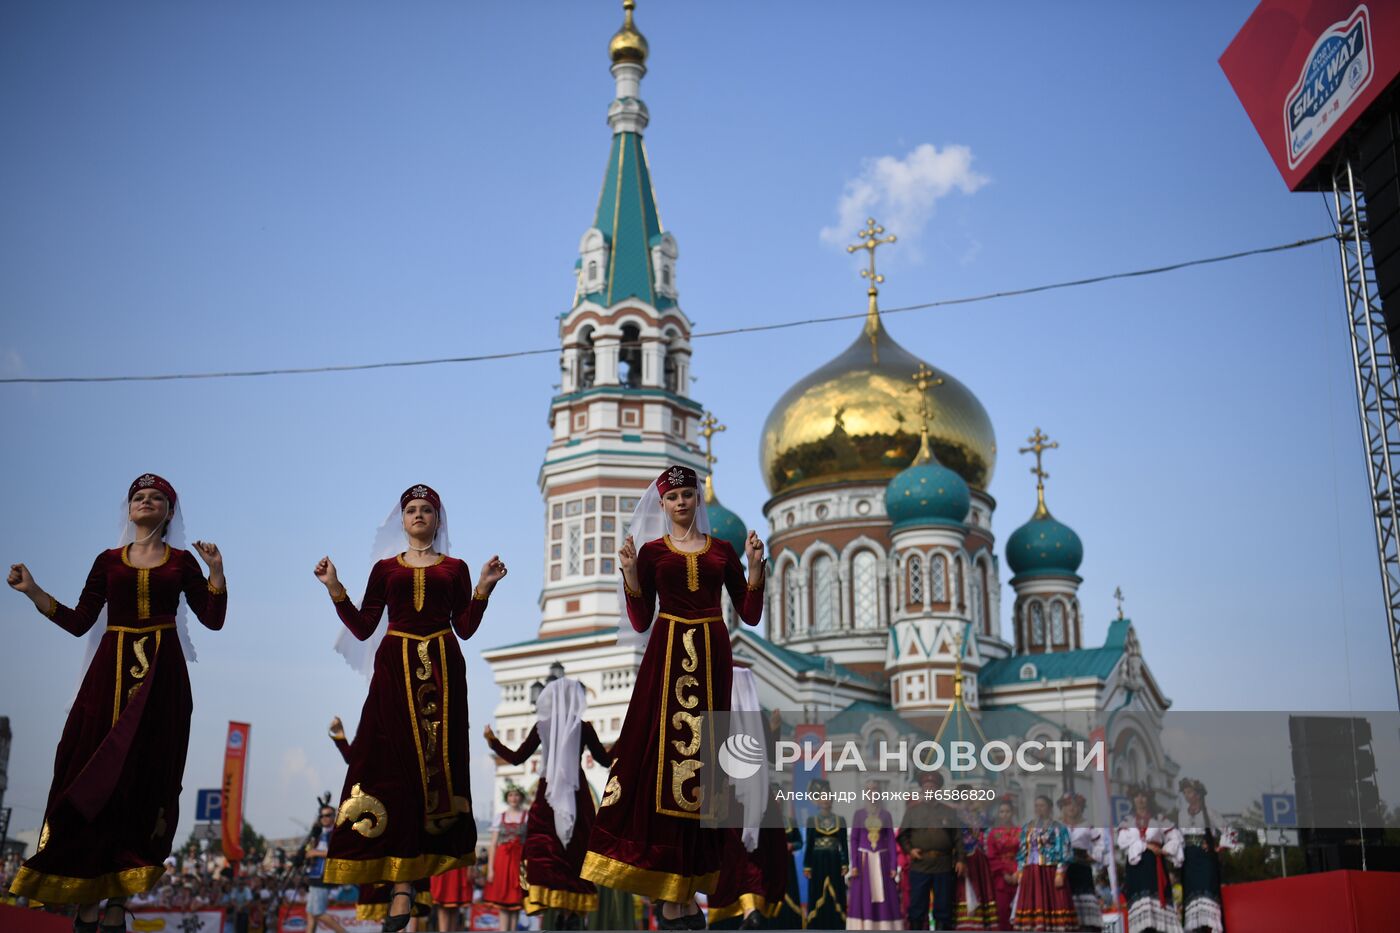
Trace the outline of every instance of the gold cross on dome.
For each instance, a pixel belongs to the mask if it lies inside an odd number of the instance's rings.
[[[878,225],[874,218],[868,218],[866,228],[857,232],[857,236],[861,238],[861,242],[846,247],[849,254],[861,249],[867,250],[869,254],[869,268],[860,272],[861,277],[869,279],[871,283],[870,288],[872,292],[876,291],[876,285],[884,281],[884,275],[876,273],[876,250],[879,246],[896,242],[896,236],[892,234],[885,237],[880,236],[885,232],[883,226]]]
[[[707,504],[715,502],[712,478],[713,472],[713,466],[717,459],[712,452],[712,439],[715,434],[725,431],[727,427],[719,423],[712,412],[706,411],[699,423],[700,429],[699,434],[705,438],[705,448],[704,457],[708,470],[705,480],[705,500]]]
[[[918,368],[911,377],[919,393],[921,425],[921,448],[914,462],[919,463],[928,462],[932,457],[929,441],[929,422],[933,418],[929,406],[927,389],[943,385],[945,380],[921,361]]]
[[[1117,603],[1117,617],[1120,621],[1124,618],[1123,611],[1123,606],[1124,596],[1120,587],[1115,587],[1114,598]]]
[[[1050,476],[1043,468],[1042,458],[1044,451],[1060,447],[1057,441],[1052,441],[1037,427],[1033,435],[1027,439],[1030,446],[1018,449],[1021,454],[1034,453],[1036,460],[1036,465],[1029,471],[1037,477],[1037,485],[1038,503],[1034,518],[1048,517],[1049,513],[1044,500],[1044,480]]]

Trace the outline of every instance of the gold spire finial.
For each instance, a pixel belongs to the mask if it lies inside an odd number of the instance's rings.
[[[631,61],[644,64],[649,52],[649,46],[644,36],[636,29],[633,19],[633,11],[635,7],[635,0],[623,0],[624,16],[624,24],[612,38],[609,45],[610,58],[614,62]]]
[[[912,377],[920,396],[921,438],[920,450],[913,462],[917,464],[928,463],[934,459],[929,440],[929,423],[933,416],[929,407],[927,391],[930,387],[936,387],[944,384],[944,379],[922,361]]]
[[[1029,471],[1037,477],[1037,507],[1032,519],[1049,518],[1050,514],[1045,504],[1044,489],[1044,480],[1051,475],[1043,470],[1042,459],[1043,452],[1050,449],[1056,449],[1060,446],[1057,441],[1052,441],[1037,427],[1033,435],[1028,438],[1029,446],[1018,450],[1022,454],[1034,452],[1037,464]]]
[[[705,448],[704,457],[708,470],[705,480],[705,501],[707,505],[712,504],[716,501],[712,480],[713,466],[717,459],[712,452],[712,439],[715,434],[727,430],[726,426],[719,423],[712,412],[706,411],[703,418],[699,423],[700,429],[699,434],[705,438]]]
[[[1123,607],[1124,596],[1120,587],[1115,587],[1114,598],[1117,603],[1117,616],[1118,620],[1124,620]]]
[[[858,231],[857,235],[862,241],[846,247],[849,254],[861,249],[867,250],[869,255],[869,267],[860,271],[861,277],[869,280],[868,295],[868,311],[865,326],[865,332],[871,343],[873,361],[878,364],[878,351],[877,336],[880,322],[877,302],[878,284],[884,281],[884,275],[876,273],[876,260],[875,251],[879,246],[896,242],[896,236],[892,234],[882,237],[885,231],[873,218],[867,218],[867,228]]]

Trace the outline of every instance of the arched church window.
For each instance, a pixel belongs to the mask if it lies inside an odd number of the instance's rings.
[[[907,563],[909,604],[916,609],[922,607],[924,600],[923,562],[921,557],[916,554],[910,556]]]
[[[596,370],[596,359],[593,338],[593,331],[591,327],[585,329],[580,335],[580,347],[578,355],[578,370],[576,383],[579,389],[584,389],[592,387],[594,383]]]
[[[1050,613],[1052,642],[1057,645],[1067,644],[1064,607],[1062,603],[1057,601],[1051,604]]]
[[[852,563],[855,628],[876,628],[879,623],[878,588],[877,583],[877,558],[871,551],[863,550],[856,554]]]
[[[786,633],[791,636],[799,633],[801,629],[801,622],[798,611],[797,575],[791,563],[785,569],[783,573],[784,617]]]
[[[669,265],[665,265],[662,269],[662,280],[665,287],[669,288],[671,284],[671,269]]]
[[[981,583],[979,575],[974,574],[971,581],[971,620],[975,629],[981,629],[983,622],[983,605]]]
[[[1043,607],[1039,600],[1031,603],[1029,608],[1031,644],[1035,646],[1043,646],[1045,642],[1045,624]]]
[[[930,572],[932,602],[939,603],[948,601],[947,590],[947,578],[946,559],[940,555],[936,555],[931,559]]]
[[[590,260],[588,264],[588,283],[592,284],[597,281],[598,273],[598,264],[596,260]]]
[[[964,577],[963,562],[961,554],[954,559],[953,596],[951,603],[955,607],[961,607],[965,598],[964,589]]]
[[[821,632],[830,631],[836,627],[837,609],[837,598],[835,572],[835,563],[829,556],[822,554],[813,561],[812,568],[813,591],[812,598],[813,630]]]
[[[675,360],[668,351],[665,356],[663,362],[663,374],[665,389],[669,392],[675,393],[679,392],[677,368]]]
[[[620,369],[619,374],[622,385],[631,388],[639,388],[642,384],[643,369],[640,336],[640,329],[634,324],[623,325],[619,359]]]

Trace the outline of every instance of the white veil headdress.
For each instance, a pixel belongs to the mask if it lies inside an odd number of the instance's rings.
[[[638,554],[646,543],[656,540],[670,533],[671,525],[662,505],[659,491],[654,480],[641,496],[628,523],[625,534],[631,536]],[[622,577],[620,571],[617,586],[619,618],[617,643],[621,646],[646,646],[652,626],[644,632],[638,632],[633,628],[628,615]],[[697,486],[696,491],[697,504],[692,532],[709,535],[711,529],[703,493]]]
[[[79,671],[78,685],[80,689],[99,647],[107,626],[108,611],[105,603],[88,634],[84,659]],[[163,540],[172,550],[188,548],[185,525],[183,517],[184,507],[177,501]],[[179,600],[176,616],[176,629],[187,663],[196,663],[196,653],[189,631],[187,606],[183,600]],[[124,497],[120,507],[120,530],[118,534],[118,547],[123,548],[135,541],[137,536],[136,526],[130,519],[130,499]]]
[[[546,800],[553,811],[555,832],[561,843],[567,847],[572,836],[576,819],[576,793],[578,784],[582,718],[586,708],[585,689],[579,681],[562,677],[549,683],[541,693],[537,702],[537,724],[543,757],[542,772],[546,782]]]
[[[730,733],[731,737],[743,734],[756,739],[762,764],[755,773],[743,778],[729,777],[744,815],[742,837],[745,848],[751,852],[757,849],[760,826],[767,807],[768,769],[766,742],[755,678],[751,670],[745,667],[734,666],[731,692]]]
[[[376,628],[367,640],[359,641],[343,624],[335,642],[335,649],[354,670],[363,674],[367,680],[372,678],[376,651],[388,632],[386,623]],[[377,530],[371,550],[371,567],[380,561],[403,553],[408,547],[408,538],[403,529],[402,508],[396,503]],[[433,546],[438,554],[450,555],[447,511],[444,505],[437,509],[439,522]]]

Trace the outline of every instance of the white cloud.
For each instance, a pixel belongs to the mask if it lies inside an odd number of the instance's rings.
[[[26,369],[23,359],[17,350],[7,347],[0,355],[0,376],[7,378],[17,378],[26,375]]]
[[[968,146],[948,145],[941,150],[925,142],[901,158],[889,155],[866,159],[858,176],[848,181],[837,205],[838,222],[821,230],[821,239],[828,244],[842,247],[853,242],[857,231],[863,228],[868,217],[875,217],[886,230],[905,240],[916,241],[934,213],[937,201],[955,190],[970,196],[991,180],[973,169],[973,153]]]
[[[283,752],[280,771],[283,793],[299,793],[307,791],[309,796],[318,796],[324,789],[319,773],[310,761],[305,748],[298,746],[287,749]]]

